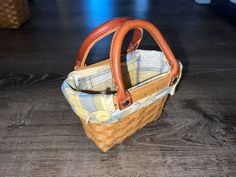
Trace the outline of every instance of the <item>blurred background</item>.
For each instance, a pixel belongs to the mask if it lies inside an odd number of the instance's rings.
[[[235,5],[229,1],[225,0],[214,0],[209,4],[199,4],[191,0],[186,1],[182,0],[157,1],[147,0],[128,1],[124,0],[104,0],[100,1],[96,0],[72,0],[68,1],[58,0],[44,1],[30,0],[28,4],[31,14],[30,20],[24,24],[17,30],[1,30],[0,72],[28,73],[41,72],[66,74],[72,69],[75,61],[75,57],[79,48],[83,41],[94,28],[112,18],[123,16],[145,19],[155,24],[161,31],[169,43],[177,58],[181,59],[185,63],[191,63],[190,67],[196,64],[208,64],[215,62],[225,65],[231,65],[233,52],[235,51],[235,46],[233,38],[235,34],[235,18],[236,12]],[[110,44],[109,39],[100,41],[91,52],[96,52],[96,57],[88,60],[88,62],[100,58],[108,57]],[[155,44],[147,35],[141,44],[140,48],[156,48]],[[222,56],[225,60],[221,60]]]

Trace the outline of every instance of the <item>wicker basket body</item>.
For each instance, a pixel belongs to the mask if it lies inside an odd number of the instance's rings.
[[[30,19],[30,11],[29,9],[27,0],[1,0],[0,7],[0,28],[11,28],[15,29],[18,28],[25,22]]]
[[[147,107],[143,108],[136,112],[127,116],[112,124],[94,123],[86,123],[86,121],[82,119],[81,120],[84,129],[87,137],[93,140],[99,149],[104,152],[108,151],[108,150],[116,144],[122,143],[125,139],[133,134],[137,131],[142,128],[147,124],[157,119],[161,114],[166,101],[168,96],[166,96],[153,103]]]
[[[62,91],[64,95],[74,111],[80,118],[86,134],[88,138],[92,139],[100,150],[105,152],[115,145],[120,143],[147,124],[157,119],[161,114],[169,94],[173,96],[175,88],[178,83],[181,76],[182,66],[175,58],[164,38],[160,32],[155,26],[148,22],[143,20],[132,20],[125,18],[118,18],[107,22],[96,29],[92,32],[82,45],[76,62],[75,71],[72,71],[62,85]],[[110,50],[110,59],[88,66],[84,65],[89,51],[96,42],[110,34],[115,31]],[[136,49],[142,37],[142,29],[146,29],[150,33],[162,50],[162,52],[151,50],[142,50]],[[131,48],[126,55],[126,61],[121,63],[121,45],[125,35],[130,29],[135,29],[133,37],[131,41]]]

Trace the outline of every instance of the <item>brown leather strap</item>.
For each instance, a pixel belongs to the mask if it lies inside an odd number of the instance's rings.
[[[90,34],[85,40],[82,45],[77,56],[76,61],[75,70],[81,67],[84,67],[87,56],[90,50],[94,44],[106,36],[114,32],[124,23],[130,20],[132,20],[132,18],[128,17],[120,17],[113,19],[101,25],[92,32]],[[135,50],[138,46],[140,42],[142,37],[143,31],[142,29],[135,29],[134,32],[132,39],[128,47],[127,52],[129,52]]]
[[[137,20],[135,19],[124,23],[114,35],[112,40],[110,54],[112,74],[113,76],[114,82],[117,86],[117,92],[116,99],[117,97],[117,102],[119,105],[119,109],[123,109],[131,105],[132,104],[132,100],[131,96],[129,92],[125,90],[123,82],[123,80],[121,72],[121,65],[120,61],[121,51],[122,44],[125,36],[128,31],[135,28],[142,28],[148,31],[154,39],[161,49],[165,55],[171,66],[171,77],[173,78],[178,75],[178,65],[176,59],[166,41],[159,30],[151,23],[147,21],[143,20]]]

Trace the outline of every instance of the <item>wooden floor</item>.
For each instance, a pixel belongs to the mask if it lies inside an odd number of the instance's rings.
[[[181,177],[200,176],[231,176],[236,176],[236,32],[236,6],[226,1],[214,0],[211,5],[198,5],[193,1],[169,0],[147,1],[143,0],[135,1],[113,1],[107,0],[103,3],[93,0],[73,0],[69,2],[65,0],[40,1],[32,0],[30,4],[33,19],[18,30],[0,30],[0,177],[72,177],[83,176],[100,177],[104,176],[124,177],[136,177],[177,176]],[[107,20],[117,16],[131,16],[149,20],[159,27],[170,44],[177,58],[184,63],[184,75],[177,93],[169,99],[162,115],[156,122],[149,125],[121,144],[113,148],[107,153],[100,152],[92,142],[86,138],[79,120],[72,111],[62,95],[59,86],[73,67],[76,52],[83,40],[93,28]],[[89,64],[109,54],[109,41],[104,39],[93,51],[89,59]],[[155,49],[157,45],[146,35],[140,48],[147,49]]]

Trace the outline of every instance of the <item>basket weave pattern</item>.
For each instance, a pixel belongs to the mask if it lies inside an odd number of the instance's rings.
[[[166,101],[168,96],[165,96],[153,103],[147,107],[143,108],[136,112],[127,116],[112,124],[92,123],[87,123],[85,120],[81,119],[87,138],[88,137],[93,140],[99,149],[100,149],[104,152],[108,151],[113,145],[118,144],[122,142],[128,137],[135,133],[135,132],[143,127],[147,124],[157,119],[161,114]]]
[[[25,0],[1,0],[0,7],[0,28],[13,28],[15,29],[20,27],[22,23],[26,22],[29,18],[30,17],[30,13],[27,1]]]
[[[68,76],[68,77],[63,83],[61,88],[64,95],[74,111],[80,118],[87,137],[94,141],[97,146],[101,151],[105,152],[115,145],[120,143],[147,124],[159,118],[169,94],[173,95],[176,87],[181,77],[182,69],[182,64],[178,62],[161,33],[154,25],[147,21],[135,19],[131,20],[127,19],[123,24],[118,22],[124,18],[120,17],[109,21],[94,30],[84,42],[78,56],[75,68]],[[131,30],[136,28],[147,30],[162,50],[162,52],[145,50],[139,50],[134,47],[131,51],[126,54],[126,62],[121,62],[121,54],[122,44],[126,34]],[[87,67],[84,64],[90,50],[94,44],[116,30],[111,43],[109,60],[106,60]],[[142,35],[135,38],[140,42]]]

